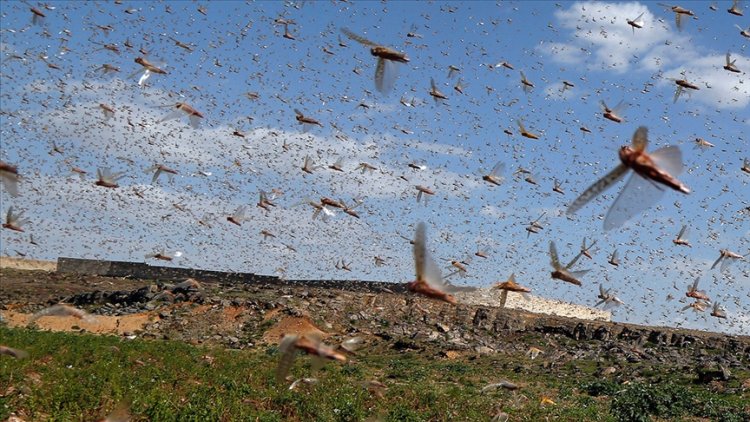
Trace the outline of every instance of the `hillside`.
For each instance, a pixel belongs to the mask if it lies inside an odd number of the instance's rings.
[[[196,285],[6,269],[1,269],[0,313],[6,323],[0,344],[29,351],[31,359],[15,360],[2,357],[0,386],[7,413],[14,412],[26,420],[44,419],[54,409],[70,410],[79,417],[92,418],[114,407],[121,398],[130,402],[136,419],[171,420],[180,407],[174,401],[163,416],[156,415],[155,397],[142,397],[120,384],[122,380],[108,378],[95,400],[83,409],[72,403],[40,398],[62,380],[45,379],[48,370],[77,354],[118,361],[122,371],[134,370],[136,377],[148,377],[150,361],[133,357],[127,362],[102,349],[150,355],[166,347],[189,348],[189,355],[241,356],[257,362],[242,370],[221,376],[253,379],[265,386],[255,392],[264,404],[244,408],[240,396],[211,408],[228,421],[262,415],[304,420],[313,413],[325,420],[355,420],[368,416],[401,421],[395,409],[412,409],[413,420],[488,419],[502,410],[520,421],[545,416],[567,419],[624,418],[620,406],[656,415],[680,415],[713,418],[710,414],[747,416],[750,411],[750,337],[558,317],[476,305],[453,306],[400,292],[347,290],[307,286],[205,282]],[[343,365],[329,364],[316,377],[320,383],[304,386],[304,394],[313,397],[338,391],[346,383],[365,383],[367,375],[389,388],[378,392],[384,399],[355,390],[357,413],[349,419],[324,401],[279,405],[279,396],[289,394],[271,379],[278,358],[276,347],[282,334],[318,334],[331,346],[356,335],[365,345]],[[65,317],[42,317],[35,322],[36,330],[23,329],[34,312],[62,300],[95,314],[91,322]],[[669,411],[647,403],[677,391],[693,400]],[[522,387],[516,391],[480,394],[482,388],[503,379]],[[458,403],[422,408],[409,400],[427,400],[419,394],[427,394],[431,400],[468,400],[466,410]],[[79,363],[83,372],[102,370],[90,359]],[[299,360],[295,374],[308,377],[310,369]],[[433,392],[412,392],[420,397],[404,396],[404,390],[428,387]],[[214,385],[228,382],[206,376],[199,385]],[[615,405],[619,397],[646,402]],[[113,334],[89,341],[86,333]],[[44,334],[45,330],[75,332],[71,334]],[[186,395],[186,391],[161,392],[169,396]],[[202,365],[200,357],[183,365]],[[531,358],[531,348],[539,348],[538,356]],[[557,404],[541,404],[544,397]],[[81,341],[80,347],[63,346]],[[166,365],[167,356],[157,359]]]

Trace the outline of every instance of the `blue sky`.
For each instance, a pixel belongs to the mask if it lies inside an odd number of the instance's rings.
[[[750,249],[750,176],[739,169],[750,154],[750,94],[748,40],[739,34],[750,22],[726,12],[732,2],[688,4],[698,19],[685,19],[682,32],[676,29],[673,13],[653,3],[508,2],[224,3],[52,3],[42,23],[33,26],[28,4],[2,2],[0,160],[19,165],[21,195],[15,199],[0,189],[3,213],[11,205],[27,216],[26,234],[0,230],[1,254],[46,259],[68,256],[139,261],[155,250],[184,252],[173,264],[210,269],[284,274],[290,278],[343,278],[411,282],[414,273],[410,244],[398,235],[411,237],[418,221],[427,221],[429,246],[437,261],[445,264],[491,245],[490,259],[473,258],[467,276],[452,281],[485,287],[513,273],[537,295],[593,306],[601,282],[628,304],[614,311],[615,320],[743,333],[750,331],[750,262],[737,262],[726,272],[708,269],[723,247],[745,255]],[[686,169],[678,178],[693,190],[689,196],[669,190],[657,205],[615,231],[603,232],[603,218],[623,185],[622,181],[570,218],[564,210],[587,187],[618,164],[617,152],[641,125],[649,127],[649,151],[665,145],[680,145]],[[398,79],[388,96],[376,92],[374,81],[376,60],[366,47],[340,34],[341,27],[407,54],[411,62],[398,66]],[[580,288],[549,279],[548,242],[554,239],[565,262],[577,252],[583,236],[598,241],[593,261],[583,258],[577,269],[591,269]],[[697,277],[711,298],[724,304],[730,319],[725,322],[679,309],[686,304],[685,289]],[[346,200],[362,198],[358,220],[339,211],[327,222],[312,219],[312,208],[299,202],[324,196]],[[190,128],[186,118],[158,123],[174,103],[187,102],[205,116],[199,129]],[[150,76],[145,87],[138,87],[139,48],[170,73]],[[98,166],[126,173],[115,190],[93,186]],[[172,182],[163,177],[154,186],[144,170],[158,162],[180,171]],[[701,89],[673,101],[675,82],[681,72]],[[493,187],[480,178],[499,161],[505,162],[505,183]],[[282,190],[269,213],[255,206],[260,190]],[[611,106],[624,102],[622,124],[602,118],[600,100]],[[295,107],[323,124],[304,131],[294,118]],[[225,217],[247,204],[247,219],[240,228],[227,222]],[[528,238],[524,226],[544,212],[543,231]],[[686,223],[692,248],[674,246],[671,241]],[[438,104],[428,95],[431,77],[449,98]],[[437,192],[427,204],[416,203],[416,184]],[[301,171],[305,155],[323,166],[310,175]],[[531,140],[518,135],[518,118],[541,139]],[[736,61],[739,75],[722,69],[727,50]],[[531,170],[536,186],[513,174],[520,167]],[[295,40],[286,39],[277,18],[296,21],[288,27]],[[634,30],[625,22],[643,13],[644,28]],[[520,71],[536,86],[528,93],[521,90]],[[378,167],[372,174],[354,171],[361,161]],[[616,247],[622,262],[616,269],[606,261]],[[114,118],[105,119],[98,104],[113,106]],[[121,68],[115,74],[96,71],[105,63]],[[716,146],[706,149],[694,147],[699,136]],[[326,168],[342,157],[345,173]],[[564,195],[552,192],[554,178],[563,182]],[[335,270],[341,258],[351,265],[352,272]],[[69,170],[75,166],[89,172],[83,180]],[[214,222],[210,228],[197,224],[205,215]],[[464,95],[453,90],[458,78],[463,80]],[[375,266],[373,256],[385,257],[386,266]],[[449,64],[462,70],[448,79]],[[263,228],[278,237],[263,241]],[[576,85],[561,93],[563,79]],[[64,154],[49,153],[55,141]],[[427,166],[421,171],[408,167],[409,162]],[[176,45],[174,39],[191,46],[192,52]],[[516,68],[493,67],[504,60]],[[120,54],[102,47],[114,43]],[[401,105],[402,96],[415,107]]]

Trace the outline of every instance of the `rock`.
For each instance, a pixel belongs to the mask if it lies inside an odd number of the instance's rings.
[[[489,317],[489,311],[485,308],[478,308],[475,312],[472,322],[474,327],[481,328],[489,328],[489,323],[488,325]]]
[[[419,350],[420,348],[413,342],[409,340],[405,339],[400,339],[395,342],[394,343],[392,347],[395,350],[401,351],[412,350]]]
[[[611,333],[609,329],[605,326],[599,326],[594,332],[592,338],[596,340],[605,341],[609,341],[611,337]]]
[[[720,370],[722,374],[722,380],[727,381],[731,378],[731,371],[726,367],[720,364],[719,367]]]
[[[573,330],[573,338],[576,340],[586,340],[590,338],[591,338],[588,325],[587,325],[583,323],[578,323]]]
[[[496,352],[493,348],[486,346],[477,346],[474,351],[480,355],[490,355],[496,353]]]
[[[461,356],[461,353],[457,351],[453,350],[448,350],[442,353],[442,354],[445,358],[453,360],[454,359],[456,359]]]
[[[599,371],[600,376],[608,376],[613,374],[617,372],[617,369],[614,367],[610,366],[602,369]]]
[[[201,283],[194,279],[189,278],[182,282],[177,284],[171,289],[173,293],[184,293],[201,290],[203,289]]]
[[[720,369],[711,369],[698,367],[696,371],[698,376],[696,382],[703,384],[708,384],[716,380],[728,380],[731,374],[727,374]]]

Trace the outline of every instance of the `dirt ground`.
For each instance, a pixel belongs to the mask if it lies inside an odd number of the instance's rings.
[[[150,281],[90,276],[83,276],[67,274],[59,274],[55,272],[44,270],[30,271],[7,267],[0,270],[1,279],[0,284],[0,303],[11,307],[30,303],[34,304],[55,303],[64,297],[79,293],[98,290],[106,291],[129,290],[151,284]],[[21,266],[28,266],[28,264],[17,264]]]
[[[277,344],[283,334],[309,334],[332,342],[353,334],[406,348],[439,347],[445,351],[477,351],[485,353],[516,346],[498,339],[511,337],[520,338],[533,331],[550,337],[549,344],[555,344],[555,337],[600,343],[593,348],[611,348],[614,341],[624,351],[640,348],[645,341],[666,347],[705,346],[720,348],[729,345],[750,351],[750,337],[659,327],[648,327],[594,320],[582,320],[482,305],[462,303],[455,306],[408,293],[376,292],[367,293],[308,286],[260,286],[249,284],[202,283],[197,296],[179,296],[169,291],[176,283],[70,274],[5,268],[0,270],[0,316],[11,327],[27,326],[33,314],[51,305],[96,293],[98,298],[107,297],[106,293],[130,294],[144,289],[156,295],[167,296],[168,301],[145,300],[137,303],[86,302],[80,306],[93,315],[91,320],[72,317],[42,317],[33,322],[39,329],[76,331],[180,340],[192,343],[212,343],[234,348],[251,348],[259,344]]]
[[[61,302],[65,298],[78,294],[96,291],[111,292],[133,290],[152,285],[154,281],[64,274],[41,270],[29,271],[37,264],[15,260],[0,271],[2,277],[0,293],[0,316],[11,327],[23,327],[28,325],[34,314],[34,310]],[[165,312],[179,313],[181,324],[188,329],[192,327],[195,331],[194,336],[211,333],[215,336],[231,335],[242,325],[241,319],[251,312],[245,306],[214,306],[206,304],[183,303],[160,307],[155,310],[116,316],[91,314],[91,318],[81,319],[71,316],[44,316],[33,322],[38,329],[56,331],[83,331],[100,334],[131,335],[159,322]],[[259,313],[260,318],[267,323],[260,339],[263,343],[274,344],[285,334],[306,334],[325,339],[330,334],[317,327],[309,315],[293,316],[282,314],[279,308],[272,308]],[[209,289],[216,286],[206,285]],[[192,337],[189,333],[183,337]],[[222,294],[213,298],[218,299]]]

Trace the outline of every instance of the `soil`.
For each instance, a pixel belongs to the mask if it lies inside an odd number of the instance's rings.
[[[489,354],[501,351],[524,351],[536,347],[558,354],[561,361],[583,356],[595,357],[603,354],[630,361],[637,360],[692,365],[704,358],[711,364],[740,365],[750,356],[750,337],[725,335],[699,331],[566,318],[483,305],[465,304],[452,305],[405,292],[386,292],[381,289],[372,292],[352,291],[331,288],[289,285],[262,285],[210,282],[184,284],[4,268],[0,270],[0,316],[11,327],[24,327],[35,312],[57,303],[67,303],[93,314],[94,322],[67,317],[41,317],[34,323],[38,329],[78,331],[146,338],[182,340],[194,344],[208,343],[231,348],[244,349],[277,344],[282,335],[296,333],[320,337],[331,344],[356,335],[375,347],[403,350],[426,350],[444,357],[471,354]]]

